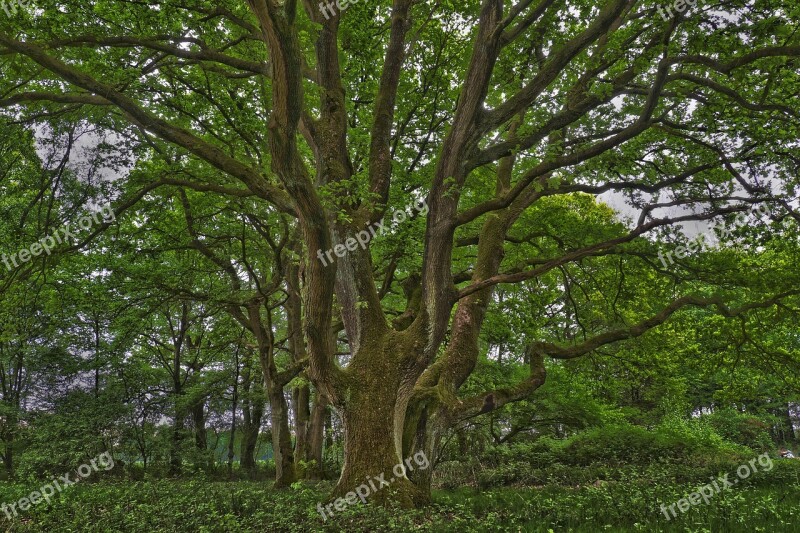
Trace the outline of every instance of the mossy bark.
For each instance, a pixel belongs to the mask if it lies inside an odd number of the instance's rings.
[[[381,390],[375,390],[360,392],[353,398],[354,406],[343,418],[345,433],[345,463],[338,483],[334,491],[334,497],[343,497],[360,486],[369,487],[368,502],[382,504],[389,502],[398,504],[404,508],[411,508],[422,502],[425,498],[397,465],[402,465],[404,460],[396,446],[394,413],[396,389],[388,386]],[[381,484],[380,479],[385,480],[389,485]]]
[[[391,502],[405,508],[415,507],[428,499],[408,478],[401,466],[404,462],[402,446],[402,435],[405,424],[406,409],[415,378],[413,368],[404,365],[411,347],[396,334],[389,334],[376,342],[368,336],[362,348],[370,353],[372,357],[358,357],[352,368],[345,408],[340,410],[344,427],[345,461],[340,478],[334,491],[334,497],[341,497],[361,486],[370,487],[368,502],[382,504]],[[383,478],[387,484],[380,483]]]

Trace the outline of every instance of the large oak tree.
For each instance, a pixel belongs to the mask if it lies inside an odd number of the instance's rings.
[[[65,3],[42,0],[35,13],[0,20],[0,104],[20,120],[76,116],[116,133],[120,150],[138,155],[138,166],[158,158],[184,170],[183,176],[153,173],[151,186],[174,186],[233,197],[253,197],[299,230],[302,244],[294,258],[302,285],[302,324],[310,379],[341,416],[345,430],[345,464],[335,493],[342,495],[421,449],[431,456],[440,433],[458,420],[526,397],[545,381],[544,357],[575,358],[605,345],[641,335],[688,306],[708,307],[728,317],[771,306],[797,291],[771,284],[769,294],[733,304],[723,295],[694,294],[686,283],[632,323],[612,324],[594,336],[559,345],[530,337],[525,355],[531,374],[514,386],[465,397],[458,392],[477,365],[482,327],[499,284],[532,284],[555,269],[613,254],[652,270],[657,280],[671,281],[676,274],[656,259],[658,247],[647,245],[681,223],[717,220],[763,203],[789,216],[797,162],[800,37],[796,33],[800,12],[789,0],[699,2],[665,20],[659,2],[632,0],[485,0],[481,2],[363,2],[324,15],[314,2],[293,0],[124,2],[115,0]],[[635,219],[621,232],[594,231],[592,217],[580,218],[570,231],[581,239],[567,239],[553,219],[552,198],[580,193],[626,198]],[[385,218],[393,233],[410,239],[404,246],[377,249],[379,238],[326,264],[317,257]],[[403,477],[379,494],[409,504],[426,500],[430,489],[429,471]],[[428,207],[426,217],[391,225],[396,210],[424,198]],[[344,356],[337,355],[339,332],[348,347]],[[252,327],[261,327],[256,309]]]

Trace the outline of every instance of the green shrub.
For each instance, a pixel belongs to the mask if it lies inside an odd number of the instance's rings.
[[[597,462],[609,464],[644,464],[679,460],[702,464],[720,459],[736,461],[754,455],[750,449],[725,440],[709,425],[700,420],[667,419],[651,430],[641,427],[628,424],[620,424],[590,429],[571,438],[563,448],[561,461],[567,464],[578,465],[587,465]]]
[[[724,409],[702,417],[706,421],[723,437],[730,441],[750,448],[757,451],[765,451],[773,449],[774,445],[769,433],[770,424],[758,418],[730,409]]]

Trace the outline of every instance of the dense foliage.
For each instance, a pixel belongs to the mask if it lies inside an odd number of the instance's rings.
[[[9,531],[99,531],[404,530],[790,530],[800,507],[800,461],[778,458],[782,446],[800,454],[800,214],[797,210],[800,143],[800,8],[789,0],[727,0],[668,5],[652,0],[362,1],[324,13],[312,2],[291,0],[39,1],[26,7],[8,0],[0,6],[0,504],[19,501],[38,487],[108,452],[115,466],[8,520]],[[759,457],[776,461],[770,468],[667,523],[658,508]],[[397,475],[389,489],[373,491],[369,506],[351,505],[326,522],[318,510],[418,453],[431,465]]]

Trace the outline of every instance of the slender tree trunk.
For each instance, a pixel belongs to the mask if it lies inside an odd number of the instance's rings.
[[[9,414],[5,421],[2,433],[3,451],[3,461],[5,470],[8,478],[12,478],[14,473],[14,449],[17,427],[19,422],[14,407],[10,407]],[[8,407],[8,402],[3,402]]]
[[[295,445],[294,452],[295,466],[299,476],[305,478],[307,473],[303,464],[308,461],[309,434],[308,436],[310,416],[310,386],[306,384],[292,389],[292,398],[294,410]]]
[[[252,435],[254,422],[253,403],[253,398],[251,394],[251,390],[253,386],[253,371],[254,373],[252,353],[249,350],[245,352],[242,370],[241,389],[242,387],[242,409],[243,421],[241,433],[242,433],[240,447],[240,464],[243,470],[246,471],[252,480],[255,476],[255,460],[254,456],[255,444],[255,440]],[[256,422],[255,434],[256,439],[260,423],[260,418]],[[253,442],[251,447],[251,438]]]
[[[274,459],[276,468],[275,488],[286,488],[297,480],[297,476],[294,461],[294,452],[291,441],[291,436],[289,428],[289,419],[287,402],[282,387],[271,386],[269,392],[272,427],[271,429]]]
[[[255,454],[266,402],[262,382],[262,377],[260,365],[254,365],[252,355],[249,351],[245,357],[242,375],[243,398],[242,403],[243,420],[240,453],[240,464],[251,479],[255,479],[257,474]]]
[[[180,476],[182,472],[182,445],[184,437],[184,424],[185,414],[182,409],[177,408],[175,418],[173,425],[170,455],[169,475],[174,476]]]
[[[237,417],[239,382],[240,371],[239,358],[239,348],[237,347],[234,358],[235,367],[231,405],[232,414],[228,444],[227,467],[229,479],[233,479],[233,463],[235,455],[235,449],[236,427]]]
[[[172,364],[169,369],[171,374],[173,388],[172,392],[175,404],[175,414],[170,455],[170,464],[169,471],[171,476],[179,476],[182,472],[182,445],[184,437],[184,426],[187,413],[183,401],[184,390],[181,378],[181,362],[182,350],[189,326],[189,309],[185,301],[182,305],[182,312],[176,337],[173,343]]]
[[[795,437],[794,426],[789,406],[787,405],[782,408],[778,409],[779,414],[781,418],[786,429],[786,433],[785,437],[787,441],[794,441]]]
[[[252,406],[243,411],[244,415],[244,422],[241,433],[242,433],[240,453],[240,463],[242,467],[253,480],[256,476],[256,466],[255,453],[257,445],[259,433],[264,411],[264,401],[252,402]]]
[[[272,326],[271,307],[264,305],[265,315],[261,317],[261,304],[256,301],[248,303],[248,315],[250,328],[257,340],[259,352],[259,359],[263,381],[263,386],[266,391],[271,410],[271,429],[274,459],[276,467],[276,475],[275,488],[282,488],[288,487],[297,480],[289,422],[288,406],[284,393],[284,387],[297,373],[289,375],[278,373],[274,358],[274,340]]]
[[[100,327],[99,321],[96,317],[93,322],[94,330],[94,367],[94,397],[99,398],[100,378]]]
[[[205,402],[203,398],[192,406],[192,417],[194,425],[195,435],[195,445],[198,450],[202,451],[206,451],[208,446],[207,433],[205,422]]]
[[[13,441],[6,441],[4,448],[3,462],[6,473],[9,479],[13,477],[14,470],[13,469]]]
[[[325,479],[323,459],[324,430],[326,422],[329,416],[329,412],[327,399],[324,395],[317,392],[311,414],[308,433],[307,461],[312,464],[307,474],[308,479]]]

